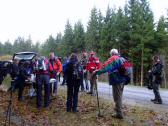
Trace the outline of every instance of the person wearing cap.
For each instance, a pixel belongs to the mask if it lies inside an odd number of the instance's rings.
[[[159,58],[159,56],[154,56],[153,59],[152,71],[151,71],[153,76],[153,80],[152,84],[153,90],[155,97],[156,98],[150,100],[156,104],[162,104],[162,101],[159,90],[159,87],[161,83],[162,77],[161,79],[163,65],[162,64]]]
[[[102,68],[96,71],[94,71],[95,75],[100,75],[106,72],[108,72],[109,76],[109,84],[112,85],[113,98],[115,103],[115,109],[116,113],[112,115],[112,116],[116,118],[123,119],[124,115],[123,117],[122,104],[122,98],[124,86],[125,81],[126,83],[126,78],[119,73],[119,69],[122,65],[124,63],[123,61],[123,57],[121,58],[117,49],[111,49],[110,53],[111,57],[104,63]]]
[[[89,76],[90,82],[90,92],[87,93],[93,95],[94,95],[96,82],[97,77],[95,76],[93,76],[93,72],[96,70],[100,69],[101,68],[101,64],[98,57],[96,57],[96,53],[92,51],[90,54],[90,56],[88,60],[88,62],[86,67],[87,71],[89,71],[90,78]]]

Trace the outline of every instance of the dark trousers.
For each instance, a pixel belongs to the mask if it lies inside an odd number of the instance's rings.
[[[19,77],[17,81],[16,80],[17,85],[16,83],[16,88],[18,88],[18,98],[19,100],[23,98],[23,92],[25,85],[25,80],[23,79],[19,79]]]
[[[44,84],[44,93],[45,91],[44,98],[44,105],[46,108],[49,104],[50,91],[49,78],[50,78],[49,75],[45,75],[41,74],[36,76],[37,88],[37,107],[41,107],[42,105],[42,89]]]
[[[58,80],[60,83],[61,74],[60,72],[58,76]]]
[[[63,80],[62,84],[63,86],[66,82],[66,79],[67,77],[65,73],[63,73]]]
[[[123,116],[122,107],[122,98],[124,86],[123,84],[114,84],[116,85],[112,85],[113,97],[115,104],[115,108],[116,114],[121,115],[119,116]]]
[[[77,110],[78,102],[78,95],[80,84],[80,80],[72,80],[72,81],[67,83],[67,111],[76,111]]]
[[[162,102],[161,96],[160,95],[159,88],[160,84],[159,83],[158,84],[156,80],[154,83],[153,81],[153,90],[155,97],[156,101],[161,102]]]

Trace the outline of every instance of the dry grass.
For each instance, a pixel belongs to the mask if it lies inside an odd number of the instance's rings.
[[[12,59],[12,56],[10,55],[3,55],[1,56],[0,57],[0,61],[6,61],[7,59],[7,61]]]
[[[24,122],[25,126],[152,126],[156,125],[161,126],[167,125],[168,121],[168,113],[163,114],[163,113],[158,114],[151,110],[144,109],[137,107],[124,106],[125,119],[123,120],[119,120],[112,117],[111,118],[111,114],[114,112],[113,108],[113,104],[109,101],[105,101],[107,100],[100,99],[100,106],[102,117],[98,117],[97,104],[96,97],[90,96],[83,92],[80,92],[79,101],[79,112],[77,113],[72,113],[66,112],[66,95],[65,90],[66,89],[62,88],[59,91],[59,96],[54,99],[51,103],[49,108],[36,109],[35,98],[31,99],[27,98],[26,97],[25,102],[18,102],[16,96],[17,95],[15,92],[14,103],[14,111],[17,116],[21,117],[23,122]],[[6,103],[2,102],[5,101],[8,97],[1,92],[1,103],[1,109],[6,110],[7,102]]]

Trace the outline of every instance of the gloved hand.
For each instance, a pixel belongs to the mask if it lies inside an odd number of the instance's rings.
[[[57,75],[57,72],[53,70],[54,71],[51,71],[52,76],[53,75]]]

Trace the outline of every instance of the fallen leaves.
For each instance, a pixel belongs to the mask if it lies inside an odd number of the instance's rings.
[[[14,115],[11,116],[16,116],[16,118],[21,118],[22,124],[25,126],[131,126],[129,125],[136,126],[140,126],[144,125],[149,126],[157,125],[166,126],[168,123],[168,113],[157,113],[152,110],[144,109],[135,106],[135,107],[128,106],[124,105],[123,107],[125,116],[125,119],[121,121],[121,120],[116,119],[111,116],[114,112],[113,108],[115,107],[111,101],[107,101],[102,99],[100,99],[100,109],[102,116],[103,117],[98,117],[97,104],[96,97],[91,96],[83,92],[82,91],[79,95],[79,112],[77,113],[70,113],[66,112],[66,93],[65,89],[60,89],[59,92],[59,96],[53,99],[51,103],[49,108],[36,109],[36,105],[35,98],[31,99],[30,100],[27,96],[24,102],[18,102],[17,99],[17,94],[15,91],[14,95],[13,100],[13,107]],[[2,107],[0,109],[0,125],[4,124],[4,114],[7,108],[8,104],[9,95],[8,93],[0,92],[0,102]],[[15,124],[10,125],[15,126]]]

